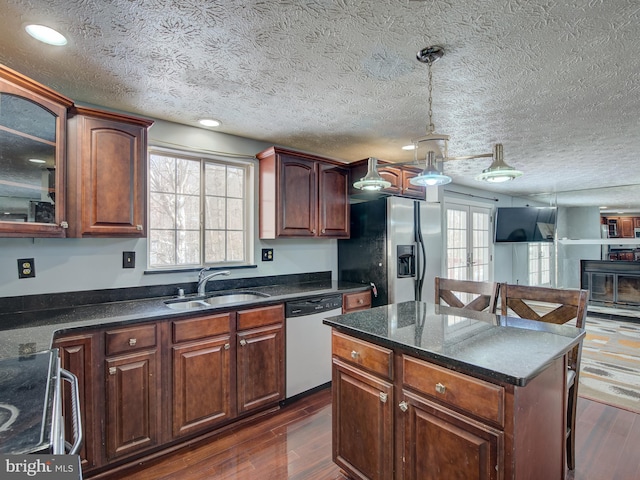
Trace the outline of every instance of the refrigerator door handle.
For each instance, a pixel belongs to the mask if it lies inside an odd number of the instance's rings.
[[[414,235],[416,243],[416,272],[415,295],[415,301],[422,301],[422,293],[426,271],[426,251],[422,234],[421,227],[420,202],[414,200]]]

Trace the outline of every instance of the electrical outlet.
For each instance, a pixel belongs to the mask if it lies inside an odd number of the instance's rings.
[[[27,259],[17,259],[18,269],[18,273],[19,279],[26,278],[35,278],[35,264],[33,258],[29,258]]]
[[[135,252],[123,252],[123,261],[122,268],[135,268]]]
[[[262,249],[262,261],[273,261],[274,256],[272,247],[268,249]]]

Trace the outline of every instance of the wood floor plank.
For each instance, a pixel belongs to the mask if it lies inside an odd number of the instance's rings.
[[[212,439],[189,446],[148,463],[107,478],[113,480],[125,478],[129,480],[255,480],[348,480],[333,462],[331,456],[331,391],[326,389],[285,406],[278,412],[241,427],[232,429]],[[576,471],[568,472],[567,480],[636,480],[640,478],[640,415],[579,397],[577,414]]]

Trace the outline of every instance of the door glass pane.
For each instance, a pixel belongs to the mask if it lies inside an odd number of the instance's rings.
[[[12,94],[0,93],[0,221],[55,223],[56,187],[55,183],[56,161],[56,125],[57,117],[53,113],[28,99]]]

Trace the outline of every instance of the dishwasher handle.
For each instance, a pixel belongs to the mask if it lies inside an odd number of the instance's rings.
[[[66,369],[60,368],[60,377],[71,385],[71,398],[73,435],[74,443],[65,442],[65,451],[69,454],[75,455],[79,453],[81,447],[83,442],[82,424],[81,415],[78,382],[77,377]]]

